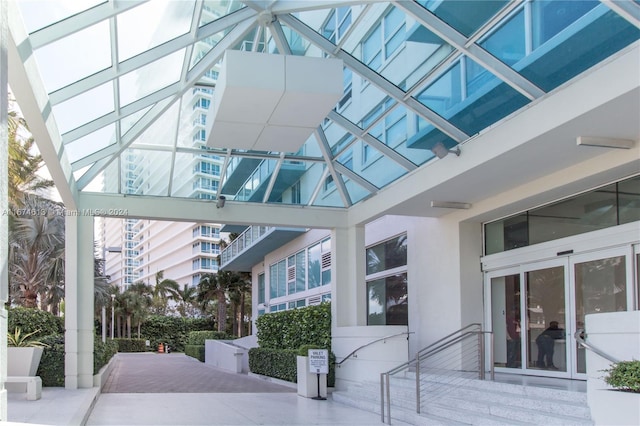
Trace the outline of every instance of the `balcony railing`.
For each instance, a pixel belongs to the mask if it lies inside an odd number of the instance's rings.
[[[221,266],[229,262],[258,240],[263,236],[271,231],[274,227],[256,226],[250,226],[224,249],[221,253]]]

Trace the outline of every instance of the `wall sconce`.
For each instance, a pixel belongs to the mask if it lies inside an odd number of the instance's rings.
[[[460,148],[456,146],[456,149],[450,149],[446,148],[442,142],[437,142],[431,149],[432,152],[440,159],[446,157],[449,153],[453,153],[457,155],[455,156],[460,156],[461,152]]]
[[[221,195],[217,197],[216,208],[222,208],[225,206],[226,198],[225,196]]]

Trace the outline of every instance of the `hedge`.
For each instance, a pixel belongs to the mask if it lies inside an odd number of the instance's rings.
[[[188,333],[191,331],[210,330],[214,329],[214,321],[210,318],[192,318],[172,317],[153,315],[147,318],[141,327],[141,335],[146,339],[150,340],[151,348],[157,348],[159,343],[168,344],[173,352],[183,352],[187,339]]]
[[[225,340],[233,338],[224,332],[214,331],[192,331],[188,333],[186,344],[189,345],[204,345],[206,340]]]
[[[117,346],[117,351],[125,353],[138,352],[143,352],[147,351],[146,343],[146,339],[134,339],[119,338],[113,339]]]
[[[48,345],[43,352],[38,369],[37,374],[41,378],[43,386],[52,387],[62,387],[65,385],[64,362],[65,358],[64,341],[64,336],[61,334],[42,337],[38,340]]]
[[[20,328],[22,333],[25,334],[33,332],[38,332],[31,337],[37,341],[45,336],[54,335],[60,335],[64,334],[64,318],[56,316],[48,312],[35,308],[14,307],[8,310],[8,332],[12,334],[15,328]]]
[[[253,348],[249,350],[249,367],[251,372],[254,373],[276,378],[295,383],[297,382],[297,355],[298,351],[289,349]]]
[[[262,315],[256,320],[258,343],[261,348],[282,349],[297,349],[304,345],[318,345],[322,348],[331,348],[331,303],[323,303],[319,305]]]
[[[195,358],[201,362],[205,362],[205,346],[203,345],[185,345],[185,349],[184,351],[185,355]]]
[[[251,349],[249,353],[249,361],[250,371],[255,373],[290,381],[297,382],[296,357],[301,350],[306,355],[308,348],[325,348],[329,350],[329,373],[327,378],[328,386],[335,386],[335,356],[331,351],[331,306],[329,302],[318,305],[263,315],[258,318],[256,323],[259,348]]]
[[[104,344],[97,336],[94,340],[94,374],[97,374],[103,366],[107,364],[110,360],[118,351],[118,343],[115,341],[108,338]]]

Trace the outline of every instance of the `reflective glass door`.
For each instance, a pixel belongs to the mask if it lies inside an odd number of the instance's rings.
[[[567,376],[568,366],[567,336],[568,310],[568,293],[566,283],[568,282],[567,263],[567,258],[535,263],[523,266],[523,271],[525,286],[523,334],[525,355],[525,370],[543,370],[545,374],[562,377]]]
[[[628,290],[628,283],[633,282],[633,269],[628,267],[628,263],[632,258],[632,249],[628,247],[617,248],[571,257],[570,261],[571,265],[573,288],[571,312],[571,328],[575,330],[584,328],[585,316],[589,314],[622,311],[626,311],[629,306],[633,306],[633,292]],[[586,369],[584,348],[579,348],[576,342],[572,341],[573,362],[574,368],[572,374],[577,377],[585,378]]]
[[[487,320],[492,324],[493,340],[494,366],[500,368],[518,369],[522,367],[521,330],[521,290],[519,269],[510,270],[502,270],[487,276],[490,290],[488,294],[490,298],[487,302],[490,307],[491,318]]]

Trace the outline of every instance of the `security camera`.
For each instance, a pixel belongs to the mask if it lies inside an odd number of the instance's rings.
[[[217,209],[218,208],[223,208],[225,204],[226,200],[226,197],[222,195],[219,195],[216,204]]]

